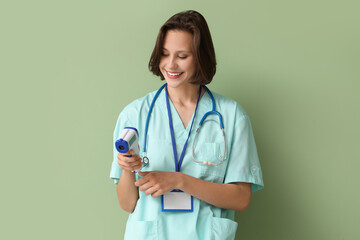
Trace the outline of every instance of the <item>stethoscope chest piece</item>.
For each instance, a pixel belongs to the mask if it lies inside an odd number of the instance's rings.
[[[142,162],[143,162],[143,166],[147,166],[149,163],[149,158],[145,155],[143,155]]]

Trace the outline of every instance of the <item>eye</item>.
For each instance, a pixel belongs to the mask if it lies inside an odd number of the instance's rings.
[[[181,59],[186,59],[188,57],[186,56],[177,56]]]
[[[161,56],[169,56],[167,54],[163,53],[161,53]]]

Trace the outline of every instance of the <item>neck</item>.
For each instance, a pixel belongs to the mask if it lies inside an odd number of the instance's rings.
[[[196,85],[190,84],[188,85],[175,88],[167,87],[168,91],[168,94],[173,104],[178,104],[183,106],[196,104],[198,98],[200,85]],[[204,90],[202,90],[201,96],[204,94]]]

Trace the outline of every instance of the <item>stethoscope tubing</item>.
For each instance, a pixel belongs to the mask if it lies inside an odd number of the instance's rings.
[[[148,128],[150,117],[154,104],[157,98],[162,90],[166,85],[166,83],[160,87],[156,93],[153,99],[149,109],[146,121],[145,128],[144,138],[143,153],[143,157],[146,157],[146,144]]]
[[[215,110],[215,100],[212,93],[211,92],[206,86],[202,86],[207,91],[211,98],[212,102],[212,110],[204,114],[204,115],[200,121],[199,126],[196,132],[196,134],[194,138],[192,150],[192,157],[195,162],[200,163],[207,165],[212,165],[217,166],[223,163],[225,158],[226,152],[226,143],[225,138],[224,125],[222,120],[222,116],[219,112]],[[224,152],[222,156],[222,160],[218,163],[213,163],[209,161],[200,161],[196,160],[194,151],[196,139],[201,127],[203,124],[207,116],[212,114],[216,114],[218,116],[221,130],[222,132],[224,143]],[[146,120],[144,136],[143,153],[143,162],[147,164],[149,160],[147,156],[146,149],[147,135],[150,118],[155,102],[158,97],[160,93],[167,84],[168,83],[165,83],[158,89],[151,103]]]

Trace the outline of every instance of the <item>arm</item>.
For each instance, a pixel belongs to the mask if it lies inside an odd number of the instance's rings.
[[[136,204],[137,201],[139,197],[137,188],[134,184],[135,180],[136,182],[135,174],[130,171],[124,169],[117,185],[117,194],[120,207],[124,210],[130,213],[134,211]]]
[[[132,173],[132,170],[138,169],[141,165],[141,159],[138,155],[134,155],[131,157],[126,156],[134,153],[132,149],[129,153],[124,154],[118,153],[118,163],[123,170],[118,183],[117,188],[117,192],[119,204],[122,209],[130,213],[134,211],[137,201],[139,197],[138,190],[134,183],[135,183],[136,179],[135,177],[135,173]]]
[[[184,174],[180,173],[179,189],[212,205],[222,208],[230,209],[242,212],[246,210],[250,203],[251,197],[251,183],[238,182],[233,184],[228,184],[214,183],[203,180]]]
[[[242,182],[231,184],[214,183],[199,179],[182,173],[174,172],[163,172],[156,171],[152,172],[140,172],[139,174],[144,177],[140,179],[134,185],[139,186],[141,191],[145,191],[146,196],[147,195],[151,194],[154,198],[174,189],[179,189],[195,197],[208,203],[221,208],[225,208],[243,212],[249,206],[251,197],[251,185],[248,183],[242,183]]]

